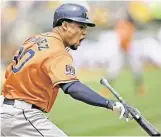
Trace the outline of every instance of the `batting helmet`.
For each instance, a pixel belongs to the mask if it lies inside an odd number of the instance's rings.
[[[56,9],[54,16],[53,27],[57,26],[58,24],[59,23],[63,21],[64,20],[71,20],[76,22],[85,24],[90,27],[94,27],[96,25],[90,21],[87,14],[87,9],[85,7],[75,4],[64,4],[62,5]]]

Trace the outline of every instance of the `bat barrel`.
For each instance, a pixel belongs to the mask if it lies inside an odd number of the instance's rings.
[[[136,109],[132,109],[134,108],[128,106],[121,96],[114,90],[116,89],[113,89],[111,85],[110,85],[106,79],[102,78],[100,81],[100,83],[109,89],[112,93],[121,103],[125,104],[131,114],[138,124],[151,136],[161,136],[161,135],[148,121],[142,116],[141,116],[140,112],[136,111]]]
[[[140,126],[151,136],[161,136],[161,135],[149,122],[142,116],[141,115],[140,119],[135,119]]]

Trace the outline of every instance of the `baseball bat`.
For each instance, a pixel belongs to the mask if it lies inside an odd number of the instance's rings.
[[[148,134],[148,135],[153,136],[160,136],[161,134],[154,128],[155,127],[151,125],[149,121],[145,119],[137,109],[130,106],[126,103],[126,102],[118,93],[108,82],[106,79],[102,78],[100,81],[101,84],[108,88],[117,99],[124,105],[135,120]]]

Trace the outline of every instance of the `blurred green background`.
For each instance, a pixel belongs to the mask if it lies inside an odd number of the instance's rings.
[[[148,134],[133,120],[127,123],[123,120],[119,120],[119,116],[111,111],[103,108],[95,107],[87,105],[84,103],[77,101],[73,99],[69,96],[60,91],[58,97],[52,110],[48,115],[49,119],[59,127],[70,136],[145,136]],[[154,68],[149,68],[145,70],[144,75],[145,81],[146,93],[142,96],[137,95],[134,91],[133,80],[131,72],[127,70],[124,70],[116,81],[114,87],[127,102],[138,109],[144,117],[148,120],[161,132],[161,105],[160,101],[161,93],[161,86],[160,82],[161,74],[161,70]],[[100,69],[89,71],[82,71],[78,72],[78,77],[79,75],[81,81],[89,86],[100,94],[103,87],[99,82],[99,81],[104,74],[104,70]],[[116,100],[111,93],[107,91],[103,96]]]

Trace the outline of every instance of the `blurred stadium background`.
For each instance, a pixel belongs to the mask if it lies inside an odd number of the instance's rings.
[[[56,1],[2,1],[1,9],[1,87],[5,80],[4,75],[6,67],[12,59],[13,55],[17,48],[29,36],[42,32],[51,31],[54,11],[60,4],[69,2],[76,3],[83,5],[87,8],[92,19],[97,25],[95,29],[90,28],[87,39],[83,42],[81,47],[75,52],[71,52],[75,58],[75,65],[77,69],[77,74],[80,80],[102,95],[111,99],[116,99],[108,92],[101,93],[102,87],[99,83],[100,78],[106,76],[106,70],[108,67],[108,61],[112,60],[111,55],[118,50],[117,41],[115,38],[115,27],[119,19],[123,19],[127,17],[127,12],[135,24],[135,34],[133,40],[134,44],[137,40],[143,48],[141,54],[145,54],[143,53],[149,50],[148,54],[156,55],[159,60],[157,67],[154,62],[145,61],[143,75],[145,81],[145,85],[147,90],[144,96],[137,96],[135,93],[133,83],[133,75],[130,69],[125,66],[118,78],[116,80],[114,87],[131,105],[137,107],[148,120],[161,132],[161,103],[160,99],[161,95],[161,49],[161,1],[81,1],[73,2],[75,1],[60,0]],[[57,100],[51,113],[47,114],[54,123],[70,136],[142,136],[147,135],[133,120],[128,123],[118,120],[118,117],[111,112],[104,109],[89,106],[83,103],[74,100],[60,92]],[[159,46],[154,45],[156,42]]]

